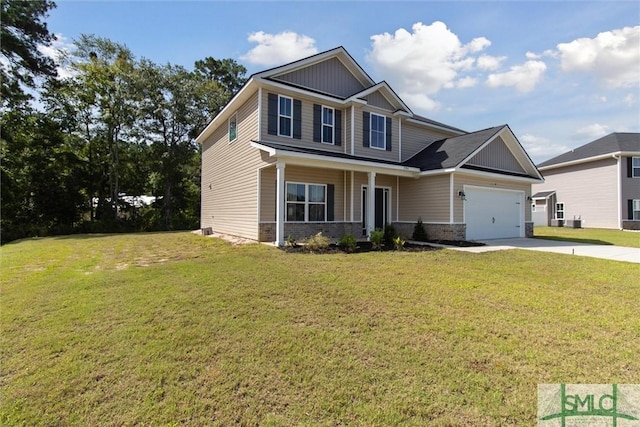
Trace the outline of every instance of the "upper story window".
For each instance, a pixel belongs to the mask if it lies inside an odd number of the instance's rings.
[[[278,111],[278,135],[283,136],[292,137],[293,106],[293,102],[292,98],[287,97],[283,96],[279,96],[278,99],[279,110]]]
[[[334,110],[333,108],[322,106],[322,143],[330,144],[334,144]]]
[[[564,219],[564,203],[556,203],[556,216],[555,214],[556,219],[560,219],[558,220]]]
[[[371,113],[370,118],[370,146],[374,148],[385,150],[386,148],[386,117]]]
[[[630,217],[634,220],[640,220],[640,199],[634,199],[631,204],[632,210]]]
[[[233,142],[237,137],[237,113],[236,113],[229,118],[228,125],[229,143]]]
[[[640,178],[640,157],[632,157],[632,177],[636,178]]]

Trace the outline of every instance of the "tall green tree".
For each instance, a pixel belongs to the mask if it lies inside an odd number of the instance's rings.
[[[0,17],[1,21],[0,32],[0,52],[3,58],[0,62],[2,107],[9,107],[14,108],[31,97],[23,91],[23,87],[36,88],[35,77],[51,77],[56,75],[55,65],[52,59],[45,56],[38,50],[38,45],[50,46],[55,37],[48,30],[45,19],[49,11],[55,7],[55,2],[48,0],[3,0],[0,4]]]

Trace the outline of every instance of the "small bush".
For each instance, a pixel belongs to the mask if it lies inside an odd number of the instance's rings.
[[[393,244],[394,239],[398,236],[395,229],[393,225],[389,224],[386,224],[384,228],[384,244],[389,245]]]
[[[293,236],[289,235],[286,240],[285,242],[285,246],[291,248],[293,248],[297,246],[297,242],[295,238]]]
[[[346,252],[350,253],[352,252],[357,248],[357,244],[355,236],[352,234],[348,234],[341,237],[338,242],[338,246],[339,246]]]
[[[422,222],[421,218],[418,218],[418,220],[414,228],[412,239],[418,241],[427,241],[428,237],[426,231]]]
[[[372,244],[373,249],[376,250],[381,250],[383,246],[384,242],[384,235],[383,231],[379,229],[376,229],[371,232],[370,236],[370,240]]]
[[[400,236],[398,236],[393,239],[393,242],[395,250],[400,251],[403,249],[405,242]]]
[[[321,231],[315,235],[309,237],[306,241],[308,250],[312,252],[319,252],[325,250],[329,246],[330,240],[328,237],[323,235]]]

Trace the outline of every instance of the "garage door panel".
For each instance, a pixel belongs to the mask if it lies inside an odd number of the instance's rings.
[[[464,213],[468,240],[476,240],[518,237],[522,236],[523,218],[523,192],[473,187],[465,187],[466,200],[464,206]]]

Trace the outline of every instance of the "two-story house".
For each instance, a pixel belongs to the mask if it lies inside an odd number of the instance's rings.
[[[640,133],[612,133],[543,162],[538,165],[540,171],[544,174],[545,182],[533,185],[533,195],[532,215],[535,225],[568,226],[578,220],[582,228],[640,229]]]
[[[398,231],[410,236],[418,219],[422,220],[430,238],[464,240],[530,236],[533,229],[529,204],[532,183],[542,182],[541,175],[508,126],[504,125],[470,133],[414,114],[385,81],[377,83],[340,47],[295,62],[254,74],[197,138],[202,147],[202,187],[201,228],[261,241],[273,241],[281,245],[289,235],[299,239],[321,231],[335,239],[349,233],[364,238],[374,229],[391,223]]]

